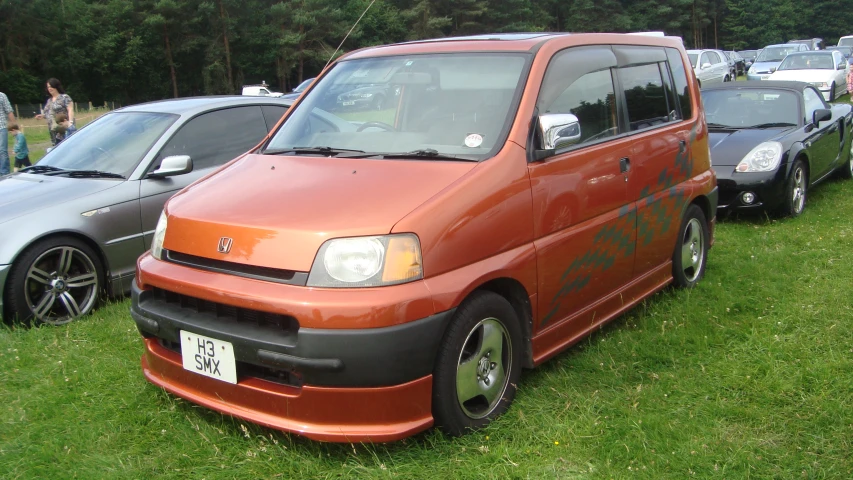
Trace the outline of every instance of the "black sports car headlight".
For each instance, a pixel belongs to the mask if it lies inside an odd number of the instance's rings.
[[[736,172],[766,172],[775,170],[779,165],[783,150],[782,144],[774,141],[770,141],[761,143],[750,151],[741,161],[736,168]]]

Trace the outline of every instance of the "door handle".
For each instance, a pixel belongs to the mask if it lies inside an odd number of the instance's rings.
[[[630,169],[630,159],[627,157],[625,157],[620,159],[620,171],[621,173],[625,173],[629,171]]]

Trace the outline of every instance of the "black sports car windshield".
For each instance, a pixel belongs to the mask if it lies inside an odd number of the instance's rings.
[[[834,61],[831,53],[797,53],[788,55],[779,66],[777,70],[812,70],[816,69],[823,70],[834,70]]]
[[[524,81],[529,55],[513,53],[457,53],[383,57],[341,61],[311,89],[272,138],[263,152],[268,154],[327,155],[356,157],[411,158],[426,160],[480,160],[493,156],[504,143]]]
[[[104,115],[62,142],[38,162],[38,166],[48,166],[66,170],[79,170],[96,171],[125,176],[130,173],[155,142],[179,116],[170,114],[134,112],[118,112]]]
[[[793,126],[797,126],[800,115],[798,102],[796,94],[788,90],[752,88],[732,89],[706,89],[701,92],[706,118],[710,128],[763,128]]]

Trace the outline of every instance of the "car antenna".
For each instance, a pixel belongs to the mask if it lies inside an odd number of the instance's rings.
[[[376,0],[372,0],[345,36],[337,48],[333,53],[323,68],[323,71],[330,64],[333,59],[335,55],[340,49],[345,41],[363,17],[372,6]]]

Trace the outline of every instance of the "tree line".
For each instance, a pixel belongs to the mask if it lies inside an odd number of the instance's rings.
[[[320,71],[355,22],[373,0],[0,0],[0,89],[16,103],[43,102],[45,79],[58,77],[76,101],[118,101],[124,104],[180,96],[238,93],[242,84],[265,82],[284,92]],[[619,32],[657,30],[682,37],[688,48],[754,49],[795,38],[821,37],[830,45],[840,36],[853,33],[853,7],[848,0],[608,0],[376,0],[343,45],[339,54],[367,46],[436,37],[503,32]]]

